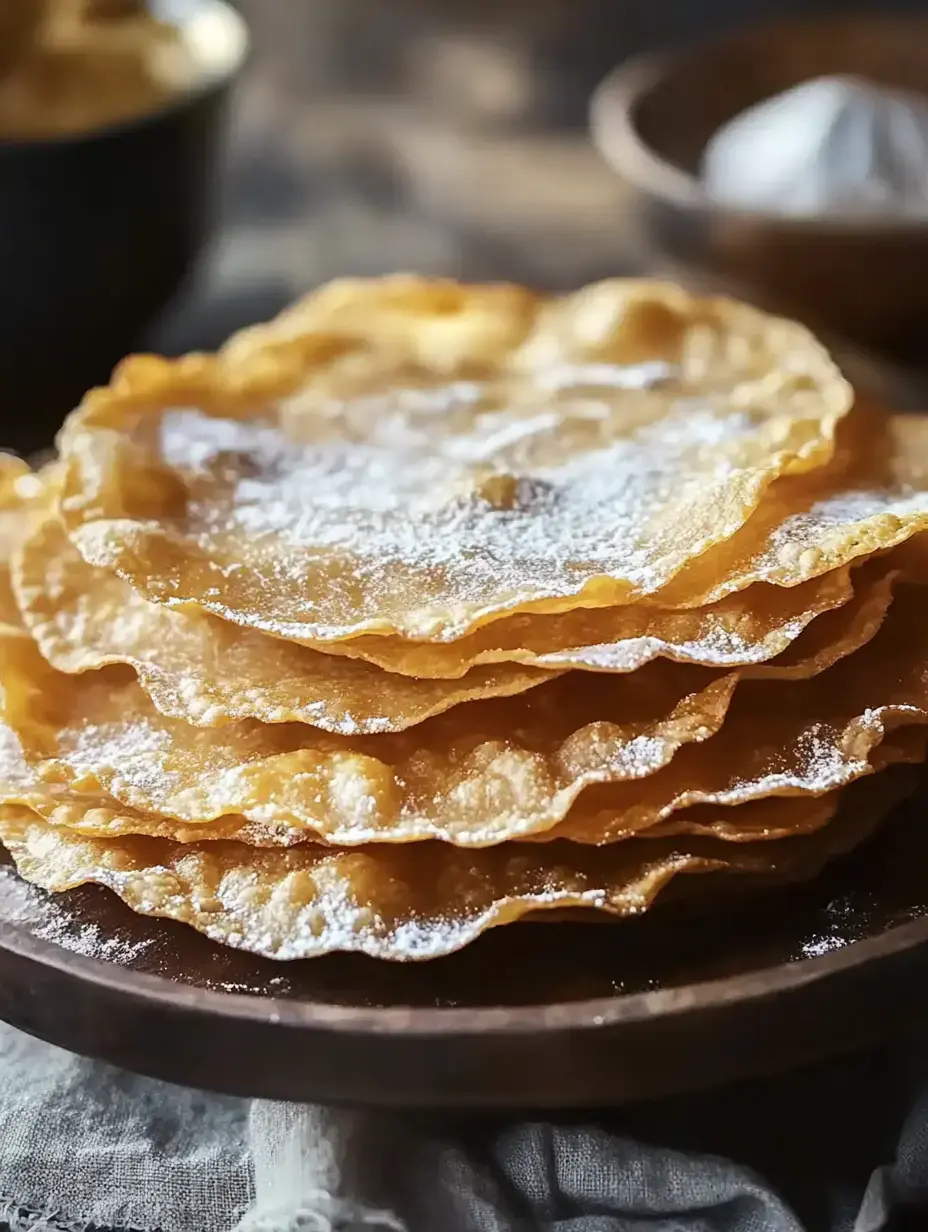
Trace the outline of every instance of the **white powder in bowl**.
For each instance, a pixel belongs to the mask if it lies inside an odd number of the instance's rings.
[[[715,133],[704,152],[701,173],[706,190],[717,202],[742,209],[770,211],[792,216],[840,215],[869,218],[893,215],[928,220],[928,98],[879,86],[853,77],[821,77],[792,88],[741,113]]]

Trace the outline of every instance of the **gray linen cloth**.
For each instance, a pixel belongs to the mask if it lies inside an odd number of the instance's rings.
[[[463,1121],[231,1099],[177,1088],[73,1056],[2,1025],[0,1032],[0,1218],[15,1232],[87,1232],[91,1229],[130,1229],[136,1232],[527,1232],[880,1232],[890,1228],[889,1215],[928,1201],[928,1097],[916,1098],[927,1072],[909,1046],[779,1079],[614,1113],[608,1120],[563,1117],[554,1122]],[[914,1223],[928,1227],[928,1204]]]

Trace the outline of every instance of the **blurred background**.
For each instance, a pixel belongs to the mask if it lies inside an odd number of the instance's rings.
[[[212,344],[242,319],[264,314],[308,287],[340,274],[372,274],[405,268],[475,279],[513,279],[546,288],[568,288],[598,277],[659,267],[666,255],[653,252],[636,225],[636,193],[604,161],[588,136],[590,94],[609,71],[630,57],[712,37],[747,23],[857,11],[842,0],[718,0],[656,0],[648,4],[616,0],[238,0],[253,35],[253,58],[237,93],[223,198],[222,228],[195,296],[156,333],[157,344],[176,349],[192,341]],[[880,13],[925,11],[923,0],[883,1]]]
[[[590,91],[619,57],[660,40],[665,15],[667,37],[693,30],[692,6],[678,0],[667,6],[628,5],[602,0],[336,0],[241,0],[239,7],[253,31],[253,58],[237,94],[223,203],[223,229],[206,271],[212,309],[223,299],[227,309],[202,326],[205,340],[217,340],[238,311],[261,313],[305,288],[340,274],[372,274],[405,268],[469,278],[514,279],[547,286],[571,286],[625,264],[628,245],[621,226],[622,190],[586,135]],[[189,314],[207,310],[199,300],[168,323],[167,346],[197,333]],[[650,7],[661,8],[661,22],[645,13]],[[738,4],[720,5],[737,15]]]
[[[478,280],[515,280],[554,291],[618,273],[670,273],[739,292],[913,363],[925,349],[921,320],[928,307],[928,123],[924,143],[926,216],[911,225],[799,225],[710,207],[651,157],[653,145],[668,163],[693,164],[713,127],[753,102],[815,75],[849,70],[928,93],[928,5],[922,0],[884,1],[856,26],[857,8],[837,0],[648,0],[235,0],[250,31],[251,53],[242,72],[230,72],[228,127],[220,131],[218,109],[173,107],[173,120],[141,121],[122,135],[89,133],[74,143],[0,143],[0,388],[16,406],[35,411],[36,421],[7,418],[6,444],[22,449],[44,443],[82,388],[104,378],[120,353],[141,347],[172,353],[217,345],[237,327],[271,315],[297,295],[333,277],[407,270]],[[740,27],[824,17],[844,22],[842,37],[790,25],[771,53],[760,35],[665,79],[653,106],[622,80],[612,103],[616,150],[590,136],[590,99],[608,73],[645,55],[705,41],[712,46]],[[217,0],[150,0],[154,12],[182,24]],[[0,6],[24,3],[78,5],[110,17],[122,0],[0,0]],[[893,14],[909,15],[914,26],[893,27]],[[206,211],[207,188],[217,196],[215,214]],[[46,256],[36,277],[36,253]]]

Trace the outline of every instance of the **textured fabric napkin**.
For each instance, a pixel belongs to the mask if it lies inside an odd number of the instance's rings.
[[[14,1232],[86,1232],[90,1229],[130,1229],[134,1232],[496,1232],[818,1232],[884,1232],[890,1211],[917,1210],[928,1197],[928,1097],[917,1098],[928,1071],[910,1047],[718,1093],[632,1109],[601,1123],[564,1118],[556,1124],[441,1120],[222,1098],[143,1079],[50,1047],[0,1026],[0,1216]],[[928,1227],[928,1204],[913,1223]]]

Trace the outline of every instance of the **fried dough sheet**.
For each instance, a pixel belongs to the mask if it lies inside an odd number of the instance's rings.
[[[235,839],[253,846],[290,846],[306,839],[305,830],[273,829],[237,816],[225,816],[212,822],[191,827],[180,821],[165,818],[120,804],[101,790],[76,790],[53,774],[43,777],[43,767],[27,764],[20,741],[13,730],[0,721],[0,804],[25,806],[51,825],[96,837],[131,835],[143,835],[167,838],[180,842],[192,842],[216,839]]]
[[[852,391],[807,330],[728,300],[699,298],[658,283],[616,281],[544,307],[522,346],[494,362],[452,373],[415,366],[391,334],[363,334],[366,307],[358,304],[359,335],[310,334],[170,363],[143,356],[124,363],[108,389],[93,392],[61,433],[64,481],[60,507],[69,534],[88,563],[114,570],[152,602],[203,610],[240,625],[301,643],[337,642],[362,634],[392,634],[419,640],[450,641],[510,612],[611,605],[660,590],[687,564],[743,527],[774,478],[819,466],[831,456],[835,426],[850,406]],[[451,314],[467,315],[468,289],[459,289]],[[357,296],[378,298],[382,287],[357,283]]]
[[[720,730],[697,749],[682,746],[666,768],[639,783],[598,787],[585,793],[554,833],[538,833],[525,838],[564,838],[583,843],[612,843],[666,821],[680,810],[699,805],[729,806],[773,796],[825,795],[873,771],[876,750],[894,729],[928,724],[928,628],[924,620],[925,588],[903,587],[880,631],[867,645],[818,676],[804,681],[746,681],[740,686]],[[918,760],[922,758],[922,747],[915,735],[898,744]]]
[[[518,698],[479,702],[433,719],[408,732],[363,739],[334,736],[297,724],[242,723],[200,730],[157,712],[131,672],[117,667],[68,677],[52,669],[27,637],[0,633],[0,710],[45,782],[61,782],[80,792],[104,793],[139,811],[195,825],[237,815],[256,826],[257,841],[289,843],[312,834],[339,845],[438,838],[464,845],[491,844],[556,826],[586,788],[656,776],[687,743],[708,741],[721,727],[740,676],[658,660],[628,677],[598,677],[571,672]],[[893,574],[885,574],[842,609],[819,619],[778,662],[746,670],[782,681],[817,673],[876,631],[889,600]],[[841,617],[848,629],[823,637],[818,626]],[[767,705],[777,707],[779,693],[770,692]],[[640,784],[632,799],[649,789]]]
[[[20,491],[21,481],[25,477],[31,475],[31,469],[27,463],[16,455],[0,451],[0,507],[4,510],[18,507],[24,502]]]
[[[193,615],[149,603],[113,573],[87,565],[54,517],[46,517],[33,528],[13,564],[14,588],[23,620],[49,662],[63,672],[76,673],[116,663],[130,664],[159,712],[201,726],[217,726],[248,717],[267,723],[302,721],[342,735],[401,730],[474,697],[513,695],[551,678],[552,673],[505,664],[474,670],[454,682],[409,679],[387,673],[367,663],[336,658],[203,615]],[[768,666],[773,674],[811,675],[870,637],[890,600],[883,564],[859,572],[856,604],[826,613],[800,641],[800,656],[783,656]],[[792,616],[753,648],[757,657],[769,657],[794,639],[816,614],[795,603]],[[731,629],[713,638],[705,622],[706,644],[728,645],[730,658],[748,658],[751,618],[744,612],[742,637]],[[637,644],[645,662],[654,658],[660,644],[668,658],[684,659],[701,655],[692,643],[659,643],[644,637]],[[846,602],[853,590],[849,575],[819,589],[819,602]],[[681,630],[689,623],[690,613],[668,614]]]
[[[109,887],[136,913],[182,921],[218,943],[281,960],[307,958],[337,951],[352,951],[397,961],[433,959],[461,949],[491,927],[510,923],[536,912],[577,908],[620,916],[638,915],[677,875],[716,872],[764,883],[813,877],[825,863],[866,838],[879,818],[909,789],[910,781],[890,772],[850,790],[841,817],[816,832],[776,843],[731,844],[691,837],[623,843],[601,851],[564,843],[541,846],[507,845],[467,853],[437,842],[402,846],[379,845],[350,851],[307,845],[284,850],[258,850],[236,842],[178,844],[152,838],[92,839],[49,826],[26,808],[0,808],[0,836],[24,879],[56,893],[90,882]],[[706,879],[704,892],[712,893],[717,883]]]
[[[422,678],[458,679],[481,664],[511,663],[554,669],[631,672],[658,657],[722,668],[765,662],[781,653],[818,616],[847,602],[853,592],[849,567],[833,571],[791,590],[760,584],[706,607],[688,610],[665,610],[636,604],[604,608],[577,608],[570,612],[551,614],[522,614],[498,619],[453,642],[414,642],[393,637],[371,635],[325,644],[327,652],[365,660],[386,670]]]
[[[333,735],[299,724],[266,725],[249,721],[213,728],[197,728],[157,712],[130,670],[117,666],[70,677],[54,670],[25,635],[0,629],[0,716],[20,739],[26,758],[48,782],[60,781],[81,792],[104,792],[132,808],[195,824],[238,813],[289,841],[296,832],[343,845],[436,838],[462,843],[498,843],[526,830],[556,824],[586,785],[647,776],[665,765],[684,742],[704,740],[720,728],[738,677],[659,661],[630,676],[617,678],[568,673],[520,698],[489,700],[458,708],[403,733],[356,738]]]
[[[854,617],[834,611],[875,583],[883,594],[886,583],[874,581],[887,567],[882,563],[857,570],[864,580],[853,579],[851,568],[838,569],[791,589],[760,584],[700,609],[667,610],[638,605],[600,609],[576,609],[570,613],[547,615],[525,614],[492,622],[466,637],[450,643],[414,643],[390,637],[364,636],[327,646],[328,653],[362,658],[387,670],[424,678],[439,677],[457,679],[476,664],[510,662],[546,668],[625,673],[635,671],[658,657],[720,668],[761,664],[778,659],[816,619],[816,641],[825,657],[834,650],[833,662],[843,655],[842,640],[848,638],[852,649],[858,643],[855,623],[867,618],[856,608]],[[909,555],[905,571],[916,580],[928,580],[928,556]],[[810,645],[808,632],[802,646]]]
[[[663,607],[702,607],[761,583],[782,587],[801,586],[851,562],[904,543],[928,528],[928,415],[891,415],[856,409],[838,428],[838,446],[832,462],[807,475],[783,478],[772,485],[759,508],[740,531],[687,566],[654,599]]]
[[[73,673],[117,663],[128,663],[160,712],[199,726],[215,726],[250,717],[266,723],[300,722],[345,735],[400,731],[469,700],[517,694],[553,678],[553,672],[512,665],[481,667],[454,681],[420,680],[390,673],[362,660],[339,658],[230,624],[205,614],[181,612],[148,602],[117,575],[88,565],[72,545],[58,519],[48,515],[33,528],[13,563],[14,586],[22,618],[48,660],[61,671]]]
[[[19,611],[10,586],[9,563],[25,533],[32,501],[36,498],[41,490],[41,483],[24,461],[14,455],[0,452],[0,625],[18,627],[21,622]]]
[[[853,598],[843,606],[822,615],[808,626],[799,638],[773,660],[741,669],[739,674],[743,680],[777,679],[784,680],[807,680],[849,656],[872,639],[881,627],[892,604],[895,587],[904,580],[928,580],[928,571],[920,557],[897,562],[889,558],[876,558],[855,569]]]
[[[503,364],[519,348],[534,325],[542,301],[528,289],[512,284],[463,285],[452,280],[430,279],[401,274],[373,280],[338,279],[295,302],[271,321],[242,329],[223,346],[222,355],[232,364],[242,364],[280,344],[300,345],[306,339],[325,335],[357,340],[369,347],[375,345],[394,358],[397,364],[453,375]]]
[[[306,830],[270,825],[227,814],[210,822],[195,825],[125,806],[100,789],[79,791],[53,774],[42,774],[43,767],[27,764],[19,739],[11,729],[0,722],[0,805],[19,805],[27,807],[52,826],[95,838],[135,835],[162,838],[189,843],[231,838],[256,847],[288,847],[307,842]],[[761,799],[735,808],[699,806],[677,813],[672,820],[633,837],[640,841],[654,835],[713,835],[733,842],[782,837],[812,831],[827,823],[837,810],[840,793],[834,792],[822,797]],[[927,736],[916,729],[906,728],[892,734],[876,751],[871,759],[875,770],[897,763],[917,761],[923,754]]]
[[[690,835],[708,835],[725,841],[740,842],[783,839],[811,832],[824,826],[835,816],[842,798],[842,788],[818,796],[773,796],[750,800],[742,804],[704,804],[682,809],[667,820],[633,836],[641,841],[667,836]],[[928,730],[918,727],[907,727],[893,730],[870,755],[868,773],[878,773],[892,767],[922,763],[928,748]]]

